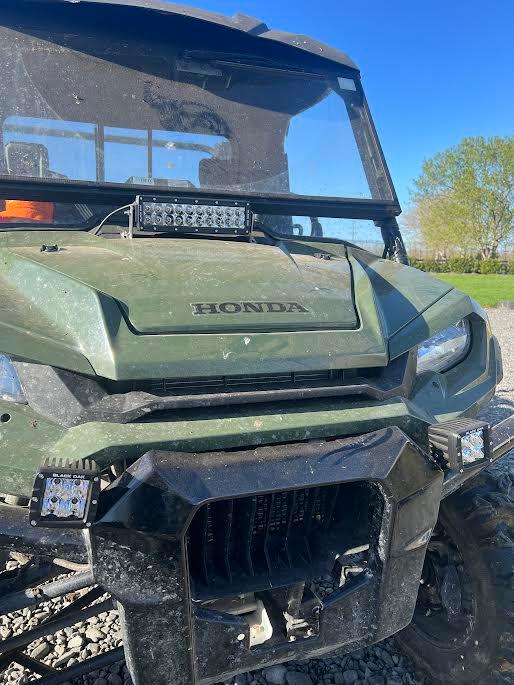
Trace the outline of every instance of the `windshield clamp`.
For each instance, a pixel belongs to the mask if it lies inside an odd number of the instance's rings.
[[[134,220],[136,211],[137,201],[137,197],[135,202],[128,207],[126,212],[128,216],[128,230],[121,233],[121,237],[124,238],[133,239],[134,229]]]

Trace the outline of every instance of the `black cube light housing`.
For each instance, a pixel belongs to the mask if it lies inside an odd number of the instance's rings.
[[[62,459],[54,459],[45,461],[37,473],[30,504],[30,522],[32,526],[52,528],[58,527],[75,528],[85,528],[91,526],[96,514],[100,489],[100,475],[96,462],[86,459],[73,462]]]
[[[465,418],[461,418],[429,426],[429,439],[432,456],[440,463],[453,470],[461,471],[467,468],[472,468],[478,465],[491,460],[492,454],[491,431],[487,422]]]

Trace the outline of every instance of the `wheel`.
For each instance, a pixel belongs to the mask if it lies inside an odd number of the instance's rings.
[[[442,502],[438,522],[428,547],[413,622],[397,635],[397,639],[404,650],[420,668],[427,672],[434,682],[461,684],[514,683],[514,459],[507,458],[478,476],[468,485]]]

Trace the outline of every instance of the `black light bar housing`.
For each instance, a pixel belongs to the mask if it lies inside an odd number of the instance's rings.
[[[215,198],[180,197],[140,195],[136,197],[135,208],[135,220],[136,228],[140,231],[167,232],[179,234],[190,234],[233,235],[246,236],[250,235],[252,227],[252,213],[248,202]]]
[[[92,460],[85,459],[72,462],[62,459],[51,459],[45,461],[37,473],[30,503],[30,524],[35,527],[56,528],[83,528],[90,527],[95,518],[97,509],[100,490],[100,473],[96,463]],[[67,516],[50,513],[45,510],[45,500],[53,493],[50,488],[59,489],[59,484],[64,492],[62,498],[56,492],[54,498],[57,506],[58,500],[62,500],[66,504],[71,503],[80,510],[75,513],[71,511]],[[81,499],[83,504],[79,507]]]

